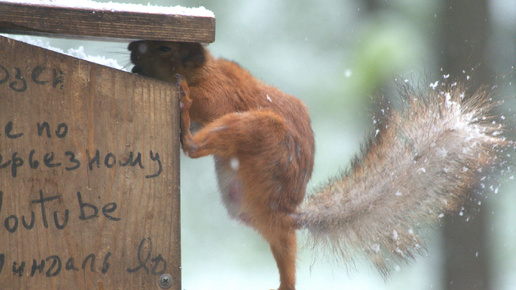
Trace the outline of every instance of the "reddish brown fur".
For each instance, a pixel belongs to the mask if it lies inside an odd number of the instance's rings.
[[[129,47],[132,61],[135,65],[133,72],[170,82],[177,82],[176,74],[180,74],[184,79],[178,83],[181,94],[181,122],[183,151],[189,156],[195,158],[212,155],[216,158],[217,170],[220,175],[221,190],[231,214],[257,230],[269,243],[280,273],[281,289],[295,289],[295,268],[297,248],[295,230],[296,226],[293,216],[304,197],[307,183],[311,176],[314,159],[314,139],[307,108],[301,101],[259,81],[237,64],[223,59],[215,59],[199,44],[152,42],[132,42]],[[190,120],[200,123],[203,127],[192,136],[190,130]]]
[[[400,112],[392,112],[379,122],[378,130],[350,171],[331,181],[327,186],[320,189],[300,208],[313,167],[314,157],[314,138],[307,109],[301,101],[261,82],[235,63],[221,59],[215,59],[199,44],[160,42],[132,42],[129,47],[132,61],[135,65],[133,72],[170,82],[177,82],[181,98],[181,140],[184,152],[194,159],[213,154],[222,198],[231,216],[256,229],[269,243],[280,273],[280,290],[295,289],[296,240],[295,229],[305,227],[316,242],[326,244],[345,259],[355,252],[361,252],[371,259],[382,274],[387,274],[393,261],[410,259],[423,248],[417,231],[421,225],[434,222],[444,214],[457,209],[471,187],[477,180],[481,168],[502,161],[497,155],[498,149],[510,145],[500,134],[502,126],[490,120],[488,112],[492,107],[487,93],[481,90],[468,97],[464,96],[464,89],[455,85],[419,94],[408,92],[402,95],[405,105]],[[201,129],[192,136],[190,130],[191,120],[201,124]]]

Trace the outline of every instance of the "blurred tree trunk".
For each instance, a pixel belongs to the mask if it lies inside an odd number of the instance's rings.
[[[367,12],[371,13],[375,13],[379,10],[380,6],[380,4],[378,0],[364,0]]]
[[[470,91],[475,90],[482,83],[486,83],[488,73],[488,67],[485,60],[489,25],[488,5],[487,0],[444,0],[443,14],[441,18],[442,31],[441,44],[441,66],[443,70],[441,74],[448,74],[452,77],[459,77],[461,81],[465,81],[467,75],[471,75],[471,79],[467,83]],[[478,213],[476,202],[471,201],[466,207],[464,216],[446,217],[444,231],[445,263],[442,289],[492,289],[490,270],[490,253],[487,246],[488,240],[488,203],[484,203]],[[469,220],[466,216],[472,216]]]

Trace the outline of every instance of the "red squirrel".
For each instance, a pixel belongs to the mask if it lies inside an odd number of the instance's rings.
[[[402,97],[404,106],[397,111],[391,110],[377,123],[378,129],[359,157],[354,160],[350,170],[335,178],[325,187],[319,189],[303,203],[307,185],[313,171],[315,146],[308,110],[302,101],[260,81],[234,62],[213,57],[205,47],[196,43],[136,41],[129,44],[134,73],[177,84],[180,98],[181,124],[181,142],[184,153],[193,159],[213,154],[222,199],[230,216],[257,230],[269,244],[279,270],[280,282],[279,290],[295,289],[297,244],[295,230],[308,229],[313,240],[325,244],[346,258],[357,252],[365,253],[384,275],[396,259],[406,260],[422,250],[417,231],[421,224],[427,224],[439,219],[444,214],[457,210],[468,191],[478,180],[480,171],[501,161],[498,152],[510,143],[500,135],[502,127],[492,120],[489,112],[493,105],[486,91],[480,90],[468,96],[464,96],[464,88],[456,84],[443,88],[430,90],[422,96],[408,89]],[[190,132],[191,121],[199,123],[202,127],[194,134]]]

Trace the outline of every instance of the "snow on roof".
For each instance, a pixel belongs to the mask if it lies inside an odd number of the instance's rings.
[[[214,13],[211,11],[203,7],[193,8],[188,8],[180,6],[168,7],[152,5],[150,3],[146,5],[136,4],[114,3],[115,2],[102,3],[89,0],[72,0],[74,1],[66,0],[0,0],[2,2],[44,6],[53,7],[51,6],[59,7],[98,10],[102,10],[114,12],[125,12],[144,13],[165,14],[204,17],[214,17]]]

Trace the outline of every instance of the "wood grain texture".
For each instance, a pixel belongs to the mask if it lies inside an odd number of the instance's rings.
[[[180,266],[178,106],[175,89],[173,85],[101,66],[2,37],[0,39],[0,289],[159,289],[158,278],[165,272],[173,277],[173,289],[181,289]]]
[[[142,39],[149,40],[178,41],[185,42],[212,43],[215,38],[215,17],[209,17],[140,13],[87,9],[71,8],[0,2],[0,32],[47,36],[53,36],[73,38],[82,38],[117,41],[138,40]]]

